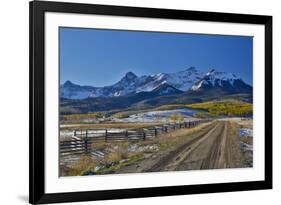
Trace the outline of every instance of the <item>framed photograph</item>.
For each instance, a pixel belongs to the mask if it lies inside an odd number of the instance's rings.
[[[175,195],[265,189],[272,188],[272,16],[145,8],[68,3],[32,1],[30,5],[30,203],[35,204]]]

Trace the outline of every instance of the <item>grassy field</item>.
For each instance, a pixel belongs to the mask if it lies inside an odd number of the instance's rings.
[[[161,123],[119,123],[115,122],[117,123],[92,123],[82,124],[84,123],[78,124],[70,124],[60,125],[60,129],[64,130],[67,129],[107,129],[111,128],[124,129],[136,129],[145,128],[153,126],[161,125]]]
[[[248,116],[252,115],[253,108],[251,103],[245,102],[240,100],[228,99],[227,100],[223,100],[209,101],[200,103],[188,104],[172,104],[164,105],[157,107],[152,107],[144,109],[138,109],[130,110],[132,109],[122,110],[115,110],[104,112],[97,112],[81,114],[76,114],[62,115],[60,119],[61,124],[92,124],[90,125],[85,125],[85,127],[95,127],[100,128],[99,123],[110,123],[113,118],[117,119],[130,117],[130,115],[152,111],[161,111],[179,109],[183,108],[201,110],[203,111],[196,113],[194,117],[204,118],[209,117],[230,116],[228,117],[239,116]],[[119,125],[113,124],[108,124],[101,128],[107,128],[112,125],[115,128],[123,128],[122,125],[118,126]],[[92,125],[96,123],[98,125]]]

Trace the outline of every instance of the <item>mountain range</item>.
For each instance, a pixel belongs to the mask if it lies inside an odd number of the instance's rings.
[[[138,76],[132,72],[128,72],[122,79],[113,85],[101,87],[87,86],[83,86],[75,84],[70,81],[67,81],[60,86],[60,98],[65,99],[80,100],[90,98],[107,98],[122,97],[136,95],[143,95],[143,93],[155,96],[162,96],[180,94],[187,92],[192,93],[190,92],[208,91],[216,89],[228,94],[241,93],[252,93],[252,86],[244,82],[242,79],[231,73],[216,71],[214,68],[205,74],[199,71],[193,66],[182,71],[171,73],[160,73],[152,75],[148,75]]]

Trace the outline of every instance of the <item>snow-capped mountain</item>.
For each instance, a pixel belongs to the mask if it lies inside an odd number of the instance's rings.
[[[64,98],[71,99],[84,99],[89,97],[94,90],[95,92],[95,88],[90,86],[82,86],[75,84],[70,81],[66,81],[63,85],[60,86],[60,96]]]
[[[126,75],[119,81],[113,85],[109,86],[101,87],[83,86],[77,85],[67,80],[61,87],[61,97],[69,99],[82,99],[90,97],[110,97],[125,96],[129,94],[143,92],[150,92],[156,89],[161,85],[165,84],[169,85],[175,89],[169,88],[166,92],[170,91],[173,94],[175,90],[180,91],[186,91],[190,89],[192,85],[200,79],[202,75],[196,68],[190,67],[188,69],[174,73],[159,73],[154,75],[150,75],[138,76],[131,72],[126,73]]]
[[[146,83],[142,84],[137,88],[136,92],[148,91],[152,91],[153,90],[161,84],[167,83],[177,89],[182,91],[186,91],[190,89],[192,85],[196,82],[202,77],[202,73],[201,73],[194,67],[193,67],[188,68],[188,69],[174,73],[159,73],[154,75],[146,76],[142,76]]]
[[[221,90],[225,91],[229,93],[247,93],[252,91],[252,86],[249,85],[245,83],[242,79],[231,73],[221,72],[217,71],[214,69],[210,70],[210,71],[191,87],[191,90],[196,91],[209,90],[207,89],[217,88]]]
[[[81,86],[68,81],[61,85],[61,97],[68,99],[80,99],[100,97],[115,97],[126,96],[130,94],[135,94],[145,92],[159,92],[160,95],[177,94],[187,91],[202,91],[214,88],[229,93],[247,93],[252,92],[252,86],[249,85],[232,73],[220,72],[213,69],[204,75],[195,68],[191,66],[190,68],[174,73],[160,73],[152,75],[148,75],[138,76],[132,72],[128,72],[122,79],[113,85],[101,87]]]
[[[81,86],[73,83],[69,81],[67,81],[62,85],[61,86],[61,97],[69,99],[84,99],[90,97],[107,97],[122,96],[135,92],[136,88],[136,82],[138,78],[134,73],[130,72],[128,72],[120,81],[115,84],[111,86],[100,87],[86,86]]]
[[[131,72],[126,73],[118,82],[112,85],[103,87],[83,86],[67,81],[60,87],[61,103],[62,108],[61,112],[65,114],[78,113],[84,113],[100,111],[105,111],[117,109],[142,108],[165,105],[168,104],[187,104],[205,101],[207,99],[222,99],[232,97],[238,97],[248,102],[252,102],[252,86],[247,84],[240,78],[233,74],[224,72],[220,72],[213,69],[205,74],[202,74],[192,67],[182,71],[174,73],[160,73],[152,75],[148,75],[138,76]],[[78,104],[76,100],[79,100]]]

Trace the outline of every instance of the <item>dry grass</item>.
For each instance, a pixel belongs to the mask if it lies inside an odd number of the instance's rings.
[[[241,141],[249,145],[253,145],[253,138],[251,137],[241,137],[240,140]]]
[[[125,142],[121,143],[112,143],[111,146],[113,147],[114,151],[108,154],[105,158],[105,163],[112,163],[121,161],[123,159],[127,159],[129,157],[128,148],[129,144],[128,142]]]
[[[212,122],[210,122],[208,123],[201,124],[197,126],[192,128],[188,128],[180,129],[174,131],[166,134],[163,134],[163,136],[160,136],[160,137],[172,139],[171,138],[185,137],[189,137],[188,136],[192,135],[192,134],[202,130],[203,129],[209,126]]]
[[[112,163],[118,162],[122,159],[121,154],[120,152],[113,152],[109,154],[108,154],[105,159],[105,163],[109,164]]]
[[[228,138],[233,140],[231,141],[230,139],[230,144],[228,147],[228,151],[231,147],[231,149],[236,149],[231,153],[236,153],[236,155],[232,155],[232,158],[237,159],[232,161],[237,163],[232,166],[233,167],[252,167],[253,162],[253,158],[252,153],[249,152],[242,149],[239,143],[240,141],[245,143],[249,145],[253,145],[253,138],[251,137],[240,137],[239,132],[239,128],[243,127],[248,128],[252,128],[252,120],[246,120],[248,121],[241,120],[243,121],[233,122],[235,121],[230,121],[229,125]],[[240,122],[242,122],[242,126],[241,124]]]
[[[241,127],[245,128],[249,128],[252,129],[253,127],[253,120],[252,119],[249,119],[245,120],[239,120],[238,123]]]
[[[95,174],[106,174],[115,173],[113,172],[119,169],[124,166],[127,166],[136,162],[143,159],[143,153],[138,153],[136,154],[131,154],[127,160],[122,162],[123,161],[119,161],[115,163],[110,165],[111,166],[106,166],[102,169],[97,171]]]
[[[91,144],[91,148],[92,148],[96,150],[102,150],[106,148],[111,144],[108,143],[103,141],[101,142],[95,142]]]
[[[167,133],[160,135],[157,137],[155,137],[151,140],[140,142],[141,145],[150,145],[154,144],[159,145],[159,149],[162,150],[166,149],[184,140],[188,137],[191,137],[193,134],[198,132],[208,127],[213,123],[211,122],[207,123],[204,123],[192,128],[186,128],[180,129]]]
[[[95,166],[96,168],[97,163],[93,158],[89,156],[83,155],[78,161],[73,164],[73,166],[69,167],[60,167],[60,175],[63,176],[76,176],[85,175],[87,171],[88,172],[94,172]]]

